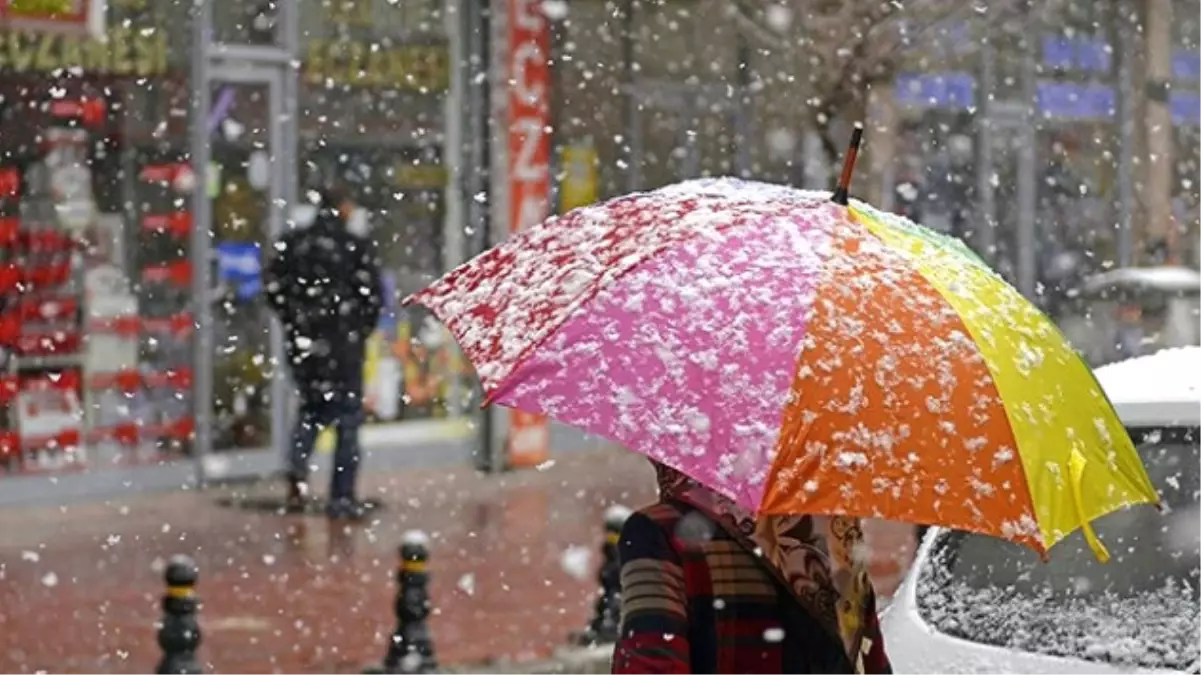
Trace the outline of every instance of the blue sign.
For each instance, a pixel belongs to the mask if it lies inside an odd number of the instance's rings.
[[[262,258],[259,244],[252,242],[221,242],[216,245],[217,263],[217,272],[219,280],[234,287],[238,299],[244,300],[252,298],[262,291]]]
[[[1195,91],[1172,91],[1170,95],[1169,103],[1173,124],[1179,126],[1201,126],[1201,94]]]
[[[1059,35],[1045,36],[1042,44],[1043,64],[1048,67],[1060,70],[1073,70],[1104,73],[1111,71],[1113,59],[1113,51],[1109,44],[1103,40],[1085,37],[1068,37]]]
[[[894,85],[894,93],[897,103],[903,106],[918,108],[937,108],[961,110],[968,110],[975,106],[975,80],[970,74],[961,72],[945,72],[947,73],[927,74],[903,73],[897,76]]]
[[[1181,49],[1174,52],[1172,56],[1172,75],[1174,79],[1187,80],[1191,82],[1195,82],[1201,79],[1201,53]]]
[[[1037,91],[1037,111],[1046,118],[1081,120],[1100,120],[1112,118],[1117,112],[1117,97],[1113,88],[1097,84],[1086,84],[1067,82],[1039,81]]]

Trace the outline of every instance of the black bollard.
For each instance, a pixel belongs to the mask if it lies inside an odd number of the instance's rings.
[[[404,535],[399,552],[399,567],[396,577],[398,586],[395,607],[397,625],[383,663],[383,670],[387,673],[430,673],[438,668],[427,620],[431,612],[428,588],[429,577],[427,568],[429,559],[428,536],[419,531],[410,531]]]
[[[615,643],[620,630],[621,610],[620,581],[620,562],[618,552],[618,543],[621,531],[631,512],[628,508],[620,505],[615,505],[606,510],[604,519],[605,537],[601,548],[602,560],[598,573],[599,593],[594,605],[593,617],[585,631],[573,634],[573,641],[581,646]]]
[[[172,558],[166,569],[164,576],[167,588],[162,600],[163,617],[158,632],[158,640],[163,656],[156,669],[157,674],[197,674],[204,672],[196,658],[196,652],[201,642],[201,632],[197,619],[198,602],[195,596],[195,587],[198,577],[198,570],[194,561],[187,556],[179,555]]]

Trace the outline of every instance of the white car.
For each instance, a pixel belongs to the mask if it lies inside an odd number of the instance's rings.
[[[1139,449],[1150,476],[1168,508],[1164,515],[1147,505],[1125,509],[1097,521],[1094,527],[1113,555],[1108,564],[1098,564],[1079,531],[1054,547],[1046,564],[1031,550],[994,537],[936,528],[928,530],[912,568],[881,618],[885,642],[895,673],[1082,673],[1199,672],[1201,633],[1201,460],[1198,448],[1201,423],[1201,347],[1167,350],[1100,368],[1095,373]]]

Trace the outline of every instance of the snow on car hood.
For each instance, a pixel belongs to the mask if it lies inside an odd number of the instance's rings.
[[[929,565],[932,536],[927,538],[909,575],[882,616],[885,649],[889,654],[895,675],[1117,675],[1176,675],[1201,673],[1201,608],[1182,586],[1132,598],[1095,598],[1079,607],[1065,609],[1061,600],[1052,608],[1038,598],[1005,598],[1005,590],[958,590],[933,602],[924,595],[919,609],[918,591]],[[976,638],[989,637],[993,644],[962,637],[971,624]],[[1166,667],[1171,663],[1194,663],[1200,669],[1190,670]]]
[[[1197,638],[1198,608],[1191,589],[1169,584],[1157,590],[1126,597],[1095,595],[1072,599],[1017,595],[1005,589],[991,587],[973,588],[965,584],[952,584],[940,592],[929,593],[924,600],[923,615],[931,625],[946,634],[996,646],[1004,649],[1152,669],[1182,668],[1200,657]]]
[[[1127,427],[1184,425],[1195,426],[1201,422],[1201,388],[1194,378],[1180,377],[1179,373],[1194,373],[1201,369],[1201,347],[1194,346],[1161,350],[1153,354],[1115,363],[1098,368],[1095,373],[1100,384]]]

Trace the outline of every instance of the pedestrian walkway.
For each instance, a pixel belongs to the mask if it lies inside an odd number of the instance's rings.
[[[147,672],[158,659],[155,631],[165,559],[180,552],[193,556],[200,566],[202,661],[213,672],[356,672],[381,658],[392,629],[396,549],[406,529],[423,529],[432,537],[432,596],[436,608],[431,625],[442,664],[544,658],[586,622],[594,590],[603,511],[613,503],[641,506],[654,498],[654,476],[644,458],[619,450],[568,453],[546,468],[484,477],[465,467],[363,475],[363,496],[381,499],[387,506],[373,524],[346,526],[318,517],[285,516],[221,507],[218,500],[243,493],[261,494],[279,489],[277,485],[228,488],[201,493],[180,492],[53,509],[0,511],[0,672]]]

